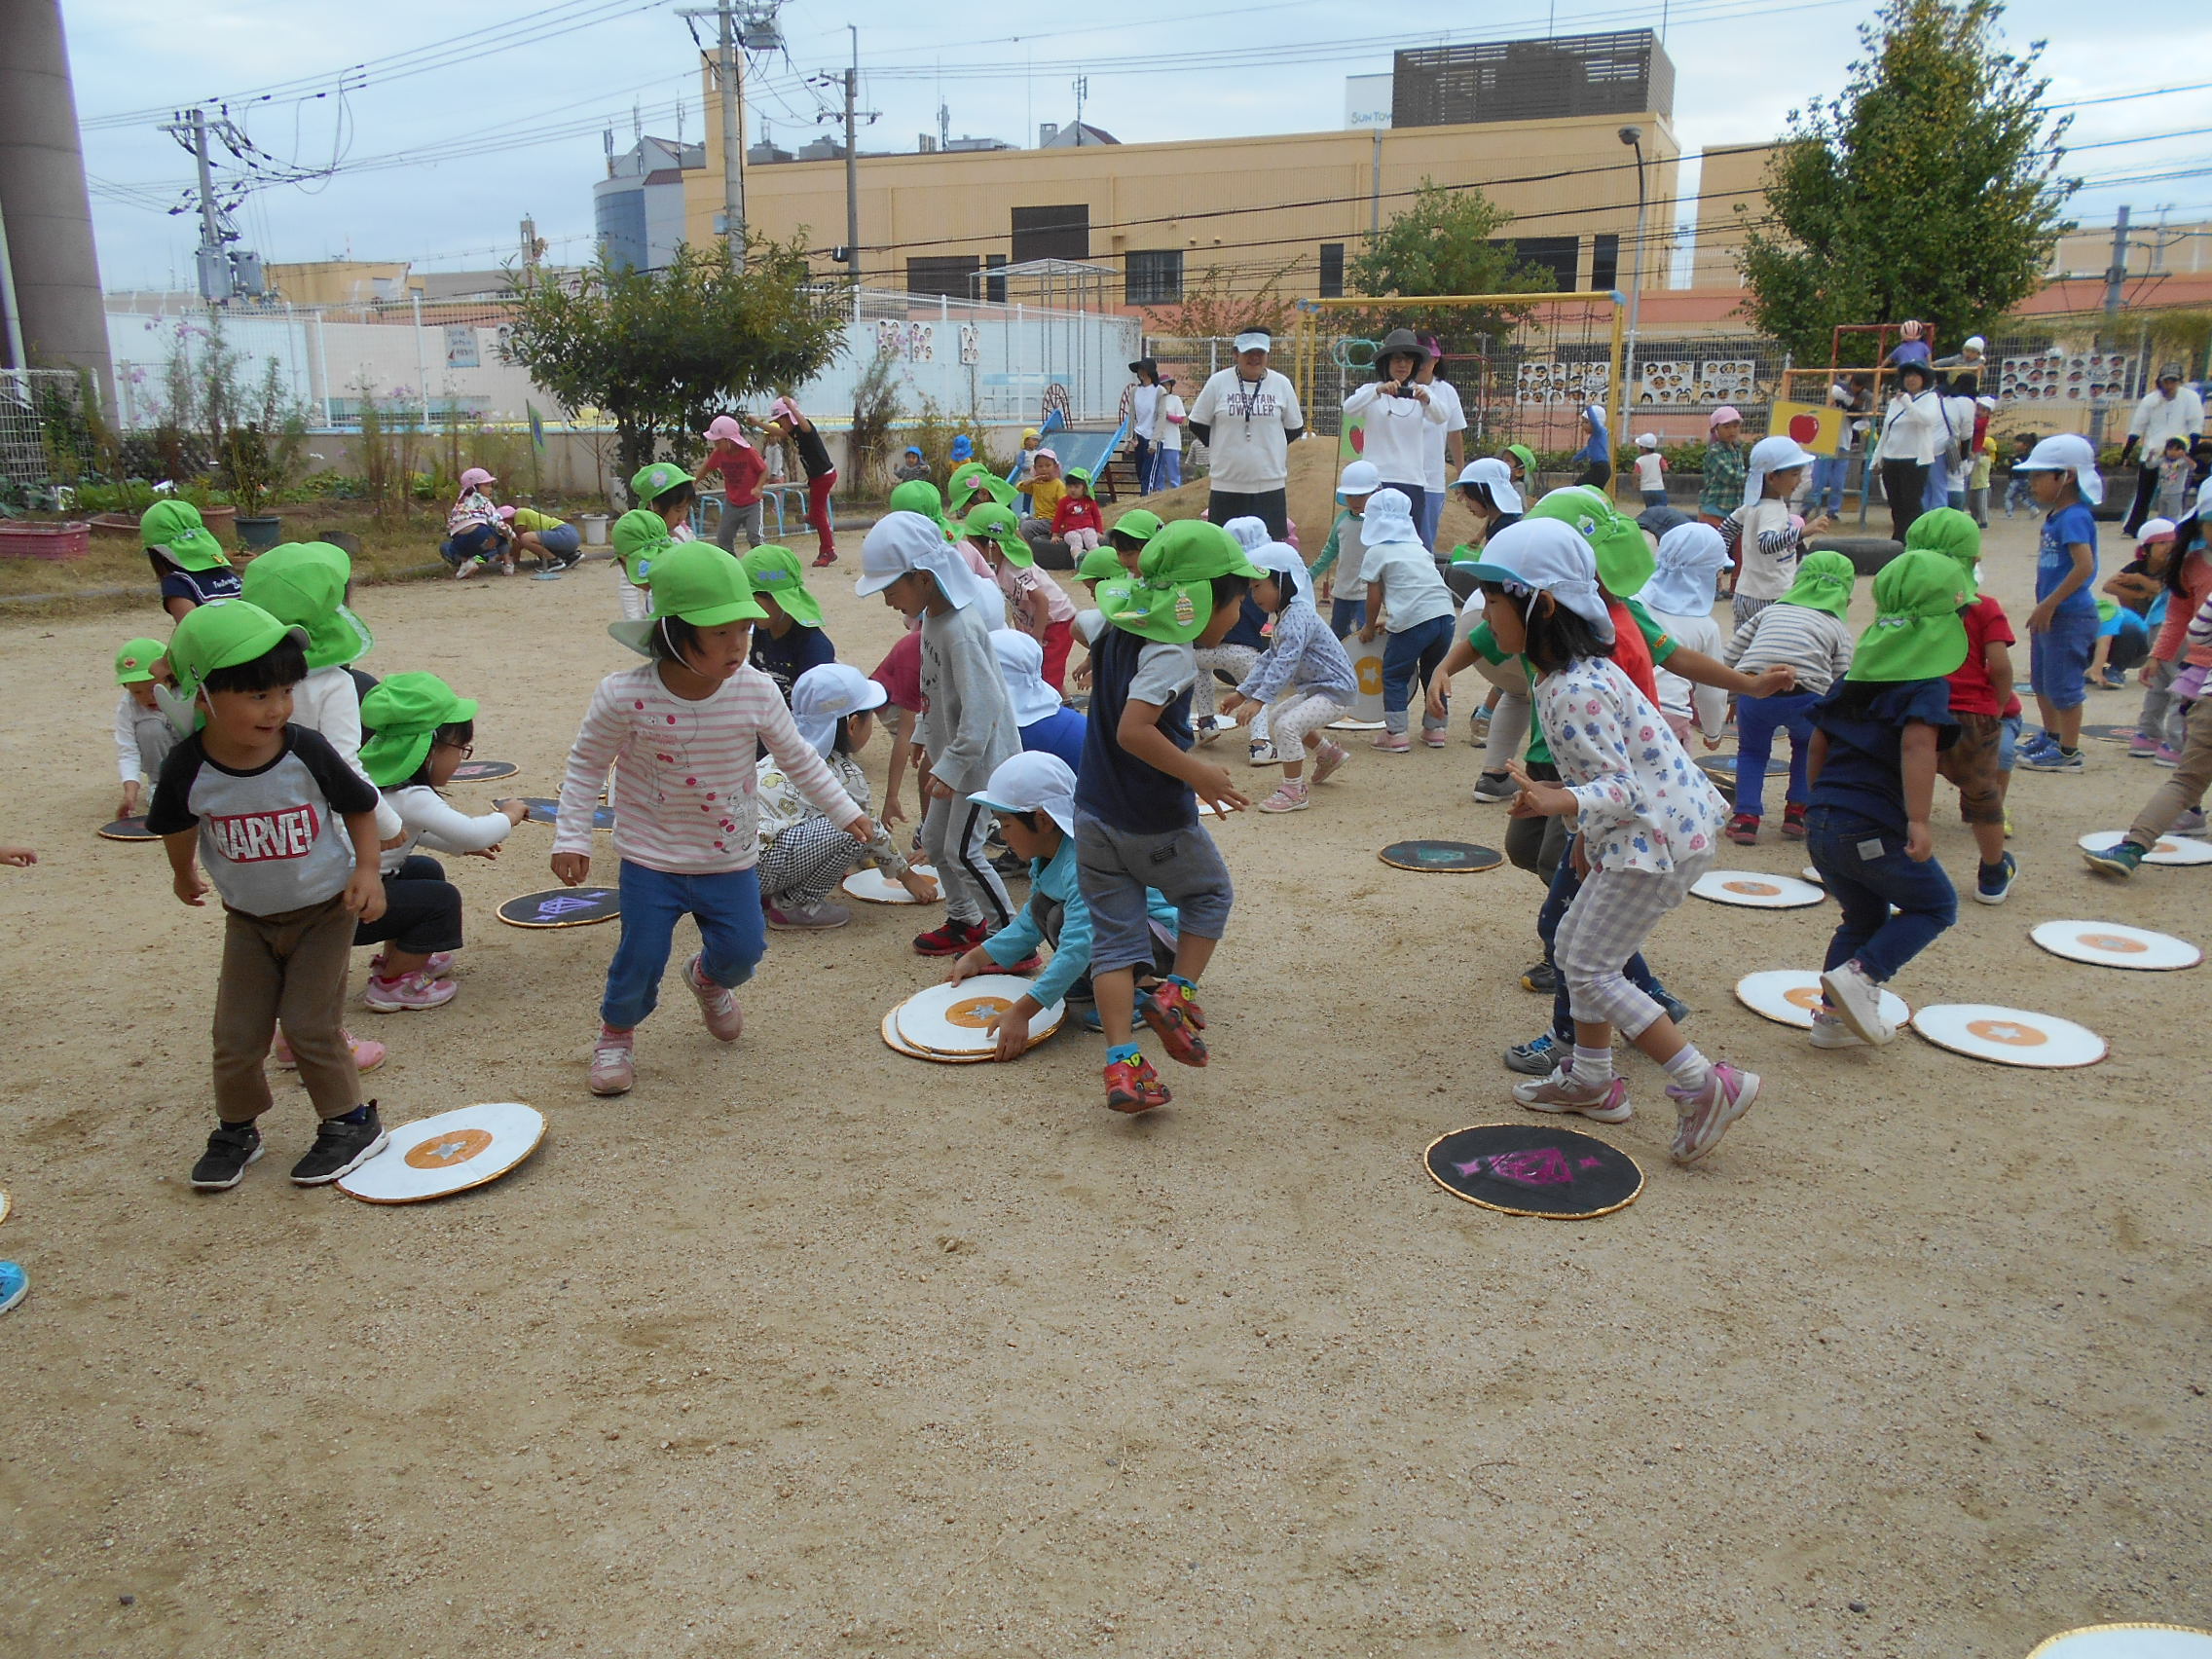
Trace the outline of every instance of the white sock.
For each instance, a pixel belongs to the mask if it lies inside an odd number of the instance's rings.
[[[1579,1042],[1574,1045],[1569,1078],[1578,1086],[1597,1087],[1608,1083],[1613,1075],[1612,1051],[1609,1046],[1596,1049],[1585,1048]]]
[[[1712,1068],[1710,1063],[1695,1046],[1685,1044],[1676,1055],[1664,1062],[1664,1067],[1675,1087],[1690,1091],[1702,1091],[1710,1082]]]

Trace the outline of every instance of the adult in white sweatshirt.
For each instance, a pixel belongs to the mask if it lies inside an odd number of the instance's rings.
[[[1444,429],[1448,420],[1445,404],[1415,377],[1430,353],[1410,329],[1400,328],[1388,332],[1378,348],[1374,380],[1354,390],[1342,406],[1346,423],[1359,420],[1363,428],[1355,443],[1362,459],[1374,464],[1381,476],[1382,488],[1399,490],[1414,503],[1423,503],[1426,496],[1428,428]]]

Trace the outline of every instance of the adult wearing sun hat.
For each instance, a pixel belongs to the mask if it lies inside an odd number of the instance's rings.
[[[204,527],[199,508],[186,501],[170,499],[156,502],[140,516],[141,541],[159,583],[161,604],[173,619],[180,619],[195,608],[213,599],[236,597],[241,582],[221,543]]]
[[[1433,548],[1433,534],[1426,529],[1427,429],[1433,426],[1441,439],[1447,418],[1445,406],[1417,377],[1431,351],[1411,330],[1403,327],[1390,330],[1377,346],[1372,379],[1346,397],[1342,412],[1346,424],[1360,423],[1359,456],[1377,468],[1381,488],[1399,490],[1415,507],[1414,515],[1422,544]]]
[[[2123,525],[2123,533],[2132,537],[2152,511],[2160,478],[2159,465],[2167,438],[2180,437],[2192,450],[2206,427],[2203,402],[2197,391],[2184,384],[2180,366],[2168,363],[2160,368],[2154,387],[2136,404],[2120,458],[2121,464],[2133,461],[2138,470],[2137,487]]]
[[[772,678],[789,705],[798,679],[811,669],[836,659],[834,645],[823,628],[823,616],[818,598],[805,586],[804,568],[795,552],[772,543],[752,549],[740,561],[756,601],[767,614],[754,632],[750,664]]]
[[[1235,336],[1235,362],[1210,376],[1190,410],[1188,427],[1208,448],[1210,464],[1207,519],[1218,525],[1247,514],[1262,517],[1274,539],[1287,537],[1287,445],[1304,435],[1305,420],[1290,380],[1269,366],[1272,331],[1253,327]]]

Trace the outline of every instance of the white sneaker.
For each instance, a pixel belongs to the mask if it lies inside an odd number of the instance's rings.
[[[1254,767],[1280,764],[1280,759],[1272,742],[1265,740],[1255,740],[1248,746],[1248,763]]]
[[[1850,1031],[1866,1043],[1879,1047],[1894,1041],[1898,1034],[1897,1027],[1882,1015],[1880,986],[1854,961],[1822,974],[1821,984],[1827,1006]]]
[[[1590,1087],[1572,1082],[1569,1067],[1561,1066],[1546,1077],[1514,1085],[1512,1091],[1515,1101],[1530,1109],[1554,1114],[1578,1114],[1599,1122],[1610,1124],[1624,1122],[1633,1116],[1633,1108],[1627,1098],[1627,1081],[1616,1075],[1601,1085]]]
[[[1194,738],[1199,746],[1210,745],[1226,731],[1235,728],[1235,721],[1226,717],[1216,715],[1198,717],[1193,720]]]
[[[1865,1046],[1839,1018],[1816,1009],[1809,1036],[1810,1046],[1822,1050],[1851,1049]]]

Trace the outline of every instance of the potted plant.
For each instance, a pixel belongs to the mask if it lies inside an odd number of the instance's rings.
[[[259,423],[240,423],[226,429],[220,453],[228,489],[237,509],[236,529],[242,548],[256,552],[276,546],[281,535],[281,519],[263,511],[277,481],[266,432]]]

